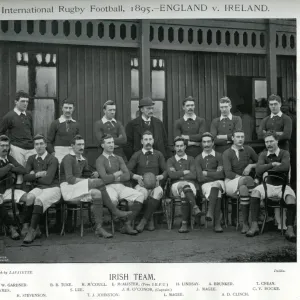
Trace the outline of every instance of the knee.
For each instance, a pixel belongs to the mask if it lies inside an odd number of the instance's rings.
[[[37,197],[34,201],[34,205],[43,206],[43,205],[42,201],[38,198]]]
[[[159,185],[158,187],[154,189],[152,197],[157,200],[160,200],[161,199],[163,195],[163,191],[161,187]]]
[[[288,205],[292,204],[296,204],[296,200],[295,197],[291,196],[292,195],[287,195],[285,199],[286,204]]]
[[[94,199],[101,199],[101,192],[99,190],[95,189],[91,189],[90,193],[93,200]]]
[[[246,185],[241,185],[239,188],[240,195],[248,195],[248,189]]]
[[[221,187],[220,183],[218,182],[213,182],[211,186],[212,188],[216,188],[220,189]]]
[[[261,195],[259,191],[257,190],[253,190],[251,194],[251,197],[255,198],[259,198],[260,200],[261,196]]]
[[[35,199],[36,199],[34,194],[29,193],[26,195],[24,195],[24,202],[25,202],[27,206],[33,205],[35,203]],[[21,197],[21,201],[23,200]]]
[[[137,197],[135,201],[142,203],[144,202],[145,198],[143,194],[141,192],[138,197]]]

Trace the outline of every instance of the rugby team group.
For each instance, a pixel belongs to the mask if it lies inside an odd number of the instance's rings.
[[[153,214],[161,204],[166,181],[170,182],[170,194],[181,201],[181,220],[180,233],[187,233],[190,216],[205,216],[207,221],[214,221],[213,230],[217,233],[223,232],[221,217],[221,205],[222,193],[239,200],[242,217],[242,226],[241,233],[248,237],[253,237],[259,233],[259,219],[261,206],[264,202],[266,189],[269,197],[280,199],[282,192],[281,186],[270,183],[263,187],[262,179],[265,174],[279,174],[288,180],[290,168],[289,142],[292,132],[292,119],[281,111],[281,97],[272,94],[268,99],[271,114],[262,120],[258,133],[264,140],[266,149],[258,155],[253,148],[245,144],[245,135],[241,118],[231,113],[231,101],[227,96],[219,99],[220,116],[211,122],[210,132],[206,132],[205,119],[195,115],[195,99],[189,95],[182,103],[184,115],[174,123],[174,151],[168,148],[167,135],[162,121],[153,116],[154,103],[151,98],[144,98],[139,101],[139,116],[128,123],[125,127],[115,119],[116,105],[111,99],[103,104],[103,117],[95,123],[94,129],[101,155],[97,158],[94,171],[90,167],[87,160],[83,155],[85,147],[85,137],[80,134],[79,123],[71,117],[76,105],[69,99],[65,99],[62,104],[62,115],[50,125],[47,137],[40,134],[34,135],[32,114],[27,110],[29,95],[22,90],[16,93],[15,108],[3,117],[0,124],[0,218],[9,231],[12,239],[22,239],[25,244],[29,244],[42,235],[39,226],[42,216],[49,207],[60,201],[72,203],[79,201],[89,202],[97,236],[108,238],[113,236],[103,228],[103,207],[108,208],[112,215],[123,220],[120,232],[129,235],[135,235],[145,230],[154,230]],[[280,224],[279,211],[275,209],[275,218],[278,222],[278,228],[285,227],[285,237],[290,241],[297,241],[294,230],[296,211],[296,198],[294,190],[287,184],[284,194],[284,224]],[[17,184],[14,190],[14,200],[22,206],[22,228],[18,231],[13,219],[4,205],[12,196],[12,184]],[[208,206],[205,210],[197,204],[197,190],[208,202]],[[119,200],[127,200],[129,211],[118,209]],[[22,183],[26,184],[31,183],[32,189],[27,193],[17,186]],[[237,217],[236,209],[232,208],[231,223],[235,224]],[[154,185],[150,188],[145,176],[154,178]],[[136,227],[133,221],[138,215],[142,216]],[[17,177],[17,181],[7,180],[13,174]]]

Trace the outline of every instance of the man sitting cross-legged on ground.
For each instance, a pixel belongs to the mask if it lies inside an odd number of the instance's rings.
[[[176,137],[174,140],[174,147],[176,154],[172,157],[168,159],[167,164],[167,169],[168,175],[172,181],[171,191],[173,196],[178,197],[178,195],[181,199],[182,222],[181,227],[177,232],[184,233],[188,232],[188,220],[190,215],[191,207],[193,216],[201,215],[201,211],[196,204],[195,197],[196,193],[195,182],[196,176],[195,161],[192,156],[187,156],[185,152],[186,147],[185,143],[185,139],[182,137]]]
[[[11,219],[8,214],[4,205],[4,203],[12,197],[12,189],[13,181],[12,176],[14,176],[26,174],[26,169],[15,160],[12,156],[8,154],[10,147],[10,139],[5,135],[1,135],[0,138],[0,194],[0,219],[2,219],[5,225],[9,228],[12,239],[19,239],[19,234],[16,230]],[[22,203],[26,205],[27,199],[31,203],[34,199],[23,191],[19,189],[14,189],[14,201],[17,203]]]
[[[27,201],[26,213],[22,231],[22,235],[25,236],[24,243],[28,244],[33,242],[35,238],[41,235],[39,227],[40,216],[53,204],[59,201],[61,197],[61,193],[59,185],[58,166],[58,159],[46,151],[47,144],[46,139],[43,135],[38,134],[34,138],[34,147],[38,155],[33,155],[28,158],[26,166],[26,171],[27,173],[24,177],[24,181],[31,182],[33,183],[34,189],[30,191],[28,195],[33,198],[32,205]],[[30,221],[30,227],[28,226]]]
[[[132,213],[130,212],[125,212],[118,210],[112,202],[107,192],[103,180],[99,179],[99,175],[98,172],[91,172],[89,169],[87,159],[82,156],[84,150],[85,144],[83,137],[79,135],[76,135],[71,143],[72,151],[63,158],[60,169],[60,178],[61,184],[60,184],[62,195],[65,201],[70,201],[79,200],[93,203],[91,209],[95,219],[96,227],[95,234],[107,238],[113,237],[110,233],[106,232],[102,227],[103,215],[103,204],[111,211],[114,216],[119,217],[126,217]],[[83,178],[88,177],[90,178]]]
[[[160,205],[160,201],[163,195],[163,190],[159,183],[167,176],[165,160],[163,154],[159,151],[153,149],[154,140],[153,135],[150,131],[145,131],[142,135],[142,139],[141,141],[143,148],[133,154],[127,166],[130,172],[132,179],[139,183],[134,187],[144,195],[145,212],[140,222],[136,228],[137,232],[142,232],[146,224],[148,223],[147,229],[151,231],[155,230],[153,219],[153,214]],[[144,186],[143,175],[149,172],[153,173],[156,177],[156,187],[152,190],[147,190]]]
[[[106,189],[114,205],[117,206],[119,200],[124,199],[128,201],[130,205],[132,213],[128,218],[124,225],[125,226],[120,231],[134,236],[138,232],[132,228],[131,224],[134,219],[139,211],[144,200],[143,194],[137,190],[126,186],[123,183],[130,180],[130,174],[128,169],[122,157],[114,154],[114,138],[109,134],[104,134],[101,138],[101,145],[103,149],[103,153],[100,155],[96,161],[96,168],[101,178],[106,185]]]
[[[279,137],[275,131],[267,131],[264,138],[267,150],[264,151],[260,154],[257,165],[256,170],[257,175],[261,177],[266,173],[272,170],[272,174],[279,176],[283,176],[287,177],[290,167],[290,156],[289,151],[278,148],[278,141]],[[296,195],[289,185],[286,185],[284,195],[284,199],[287,208],[286,217],[286,221],[287,229],[285,235],[288,240],[292,241],[296,241],[296,236],[294,232],[293,227],[295,221],[296,209]],[[265,191],[263,185],[259,184],[252,192],[250,201],[251,215],[252,221],[250,230],[246,234],[247,237],[252,237],[259,233],[258,221],[260,209],[260,203],[265,197]],[[268,198],[276,198],[280,199],[282,195],[282,186],[278,186],[270,184],[267,184],[267,190]]]
[[[222,155],[214,150],[213,149],[214,143],[214,139],[212,133],[207,132],[202,135],[202,144],[203,152],[197,156],[195,161],[196,165],[197,177],[198,182],[201,184],[202,193],[209,202],[208,210],[206,216],[206,220],[211,221],[214,219],[214,231],[218,233],[223,232],[221,225],[221,208],[222,194],[225,190],[224,183],[224,175],[223,166]]]
[[[232,138],[233,142],[233,145],[223,153],[223,164],[225,175],[225,186],[226,194],[230,197],[236,198],[239,192],[239,196],[243,218],[243,225],[241,233],[244,234],[249,230],[249,199],[250,201],[249,189],[253,189],[255,187],[255,183],[253,179],[250,175],[250,173],[256,166],[257,161],[258,157],[256,153],[253,148],[247,145],[244,145],[245,136],[243,130],[236,130],[233,134]]]

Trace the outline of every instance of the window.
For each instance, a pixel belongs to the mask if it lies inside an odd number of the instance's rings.
[[[34,134],[40,133],[46,135],[51,122],[55,119],[57,104],[57,57],[55,53],[37,52],[29,51],[27,52],[17,52],[16,55],[17,64],[16,68],[16,91],[23,90],[29,94],[30,99],[28,109],[32,111],[34,123]]]
[[[151,58],[151,94],[152,98],[155,102],[154,111],[154,116],[158,118],[163,121],[165,119],[164,114],[166,111],[165,107],[166,103],[165,72],[165,61],[160,58]],[[139,102],[139,67],[138,58],[132,58],[131,61],[131,119],[136,118],[139,114],[139,110],[138,106]]]

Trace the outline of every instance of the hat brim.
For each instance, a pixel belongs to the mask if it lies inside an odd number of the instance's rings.
[[[155,102],[152,102],[152,105],[147,105],[149,104],[145,105],[139,105],[138,108],[139,108],[147,106],[154,106],[155,104]]]

